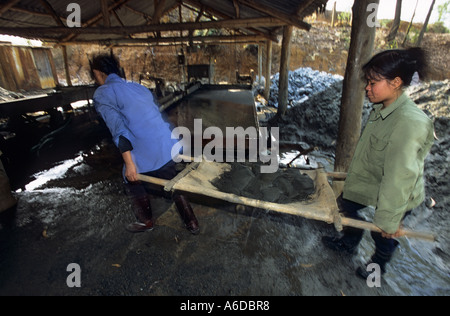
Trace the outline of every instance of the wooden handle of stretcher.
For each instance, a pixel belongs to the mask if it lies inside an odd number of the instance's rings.
[[[377,232],[382,232],[382,230],[372,223],[346,218],[341,216],[339,220],[340,224],[344,226],[351,226],[357,228],[364,229]],[[406,229],[400,229],[399,234],[403,236],[411,238],[415,238],[433,242],[436,241],[436,237],[434,234],[426,232],[418,232]],[[342,172],[327,172],[327,176],[333,178],[338,181],[342,181],[346,179],[348,173]]]
[[[372,231],[381,233],[382,231],[381,229],[372,223],[353,219],[344,217],[341,216],[340,220],[343,226],[349,226],[353,227]],[[410,238],[415,238],[432,242],[436,241],[436,237],[434,234],[427,232],[419,232],[406,229],[400,229],[399,233],[402,236]]]
[[[303,211],[297,207],[286,205],[268,202],[260,200],[247,198],[228,193],[190,185],[174,185],[174,189],[210,197],[218,199],[236,204],[249,206],[278,212],[288,214],[301,216],[310,219],[328,222],[333,222],[329,217],[325,217],[321,214]],[[339,216],[337,219],[343,226],[350,226],[356,228],[369,230],[378,232],[382,231],[372,223]],[[400,231],[403,236],[413,238],[417,238],[429,241],[435,241],[436,239],[434,235],[429,233],[412,231],[404,229]],[[165,187],[170,181],[138,174],[139,180]]]

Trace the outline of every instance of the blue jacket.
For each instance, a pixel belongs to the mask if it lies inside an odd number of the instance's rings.
[[[145,87],[136,83],[126,81],[115,74],[110,74],[107,78],[105,84],[101,86],[95,91],[94,98],[94,105],[98,113],[102,116],[112,135],[115,145],[119,147],[119,141],[122,136],[129,140],[132,146],[131,155],[139,173],[143,173],[157,170],[172,160],[171,153],[172,147],[178,141],[171,138],[171,129],[169,124],[163,119],[158,107],[155,103],[152,93]]]

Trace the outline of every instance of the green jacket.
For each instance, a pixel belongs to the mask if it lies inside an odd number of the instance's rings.
[[[397,231],[406,212],[420,205],[425,197],[423,174],[424,170],[424,161],[434,141],[434,129],[432,121],[415,104],[404,92],[396,101],[385,109],[382,109],[382,104],[375,105],[370,117],[358,144],[345,183],[343,195],[344,198],[364,205],[377,207],[373,223],[386,232],[392,234]]]

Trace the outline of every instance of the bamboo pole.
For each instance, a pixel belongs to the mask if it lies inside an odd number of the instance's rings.
[[[336,180],[345,180],[347,176],[347,173],[345,172],[327,172],[327,176],[335,179]]]
[[[372,223],[353,219],[341,216],[341,222],[343,226],[348,226],[357,228],[381,233],[382,230]],[[436,237],[434,234],[426,232],[418,232],[406,229],[400,229],[398,235],[412,238],[416,238],[432,242],[436,241]]]
[[[334,216],[328,214],[315,212],[301,209],[300,206],[294,205],[288,205],[269,202],[248,198],[203,187],[178,182],[173,187],[174,190],[182,191],[210,197],[235,204],[242,205],[269,210],[281,213],[299,216],[309,219],[332,223],[338,221],[340,225],[378,232],[382,230],[372,223],[343,217],[342,215]],[[400,229],[400,235],[405,237],[416,238],[428,241],[435,241],[436,237],[432,234],[427,232],[417,232],[405,229]],[[170,181],[138,174],[138,179],[141,181],[147,182],[165,187]]]
[[[263,209],[274,211],[287,214],[301,216],[310,219],[328,222],[332,224],[333,220],[326,214],[319,214],[315,212],[301,210],[296,206],[279,204],[255,199],[248,198],[203,187],[201,187],[189,184],[184,184],[179,182],[172,187],[176,190],[206,196],[228,202],[235,204],[243,205]],[[139,174],[138,179],[142,181],[162,186],[166,186],[169,182],[169,180],[164,180]]]

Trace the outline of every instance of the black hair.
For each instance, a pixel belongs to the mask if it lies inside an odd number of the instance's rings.
[[[426,79],[428,70],[427,55],[423,49],[417,47],[401,50],[388,50],[375,55],[367,64],[363,66],[363,72],[366,79],[385,79],[392,80],[399,76],[402,79],[404,88],[410,86],[415,73],[417,72],[421,80]]]
[[[106,75],[115,74],[121,76],[121,70],[119,62],[115,57],[113,54],[107,55],[108,54],[103,54],[101,55],[95,56],[91,62],[90,61],[91,70],[97,70],[102,72],[106,74]]]

